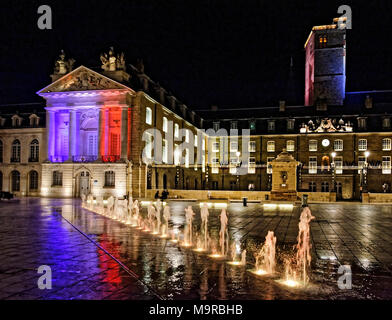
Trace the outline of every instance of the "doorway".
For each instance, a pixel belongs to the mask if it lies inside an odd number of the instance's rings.
[[[341,200],[342,198],[342,182],[336,182],[336,196],[337,200]]]
[[[88,171],[83,171],[80,173],[79,184],[79,196],[85,195],[86,197],[90,192],[90,175]]]

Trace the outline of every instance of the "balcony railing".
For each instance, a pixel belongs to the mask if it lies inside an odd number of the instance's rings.
[[[39,162],[39,159],[36,157],[31,157],[27,160],[30,162]]]
[[[19,158],[11,158],[10,161],[12,163],[19,163],[21,159]]]
[[[73,162],[84,162],[82,163],[89,162],[93,162],[97,160],[97,156],[95,155],[77,155],[72,157]]]
[[[61,162],[63,162],[67,160],[69,158],[66,156],[61,156],[53,155],[55,156],[50,156],[49,158],[50,162],[56,163]]]
[[[115,162],[120,160],[120,155],[103,155],[102,157],[102,161],[105,162]]]

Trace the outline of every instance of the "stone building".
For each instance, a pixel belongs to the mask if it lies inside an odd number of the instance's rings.
[[[229,109],[215,107],[210,110],[193,111],[168,91],[145,74],[141,60],[135,66],[125,63],[124,55],[115,53],[113,48],[101,56],[101,71],[81,66],[73,68],[74,60],[65,58],[64,51],[60,54],[52,78],[52,83],[37,93],[46,101],[45,108],[39,105],[8,107],[0,109],[0,190],[13,192],[19,196],[76,197],[90,193],[94,195],[143,198],[152,196],[158,190],[169,189],[170,195],[188,198],[205,198],[209,195],[220,198],[239,198],[243,196],[263,200],[271,196],[277,189],[276,179],[283,179],[281,186],[290,180],[290,186],[295,185],[298,196],[306,192],[315,201],[361,200],[368,201],[392,201],[391,144],[392,91],[345,92],[345,57],[346,41],[344,28],[338,27],[335,21],[332,25],[314,27],[305,45],[305,105],[288,105],[282,100],[273,105],[247,109],[241,107]],[[295,175],[295,181],[280,165],[279,174],[274,173],[274,165],[283,159],[292,159],[290,173]]]

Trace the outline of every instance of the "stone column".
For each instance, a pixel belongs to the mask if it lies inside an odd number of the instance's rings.
[[[69,132],[69,138],[68,140],[69,144],[68,157],[68,161],[71,162],[73,161],[73,156],[76,155],[74,156],[78,155],[75,153],[75,144],[77,143],[76,138],[76,126],[75,128],[76,122],[76,111],[74,110],[70,110],[69,115],[69,128],[68,126]]]
[[[105,117],[105,123],[104,128],[105,126],[104,137],[104,154],[106,155],[110,155],[109,144],[109,137],[110,131],[109,120],[109,111],[107,108],[105,111],[104,109]]]
[[[127,160],[128,158],[128,147],[127,149],[128,143],[128,107],[122,107],[121,126],[121,159],[123,160]]]
[[[98,125],[98,161],[102,161],[102,157],[105,153],[105,141],[104,137],[106,130],[107,132],[107,128],[106,125],[104,129],[103,125],[104,117],[104,113],[105,111],[101,108],[99,108],[98,113],[99,118]]]
[[[46,125],[47,129],[46,133],[47,143],[47,159],[50,161],[55,152],[55,127],[56,115],[55,111],[49,110],[47,110],[46,115]]]

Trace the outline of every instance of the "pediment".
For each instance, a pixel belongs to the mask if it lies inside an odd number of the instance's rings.
[[[58,92],[78,91],[99,90],[133,90],[128,87],[116,81],[111,79],[88,68],[81,65],[80,67],[65,75],[48,86],[37,92],[39,95],[47,93]]]

